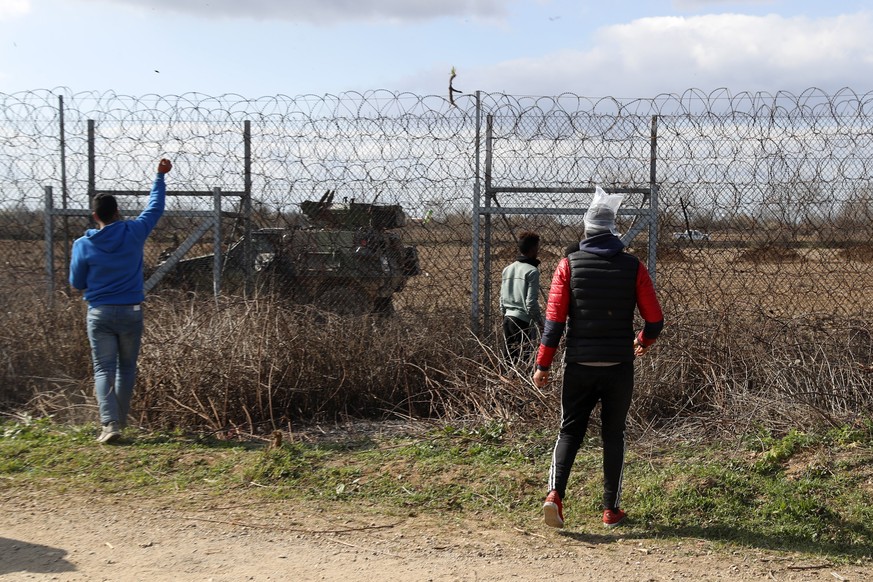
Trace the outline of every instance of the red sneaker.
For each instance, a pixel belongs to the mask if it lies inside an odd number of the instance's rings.
[[[545,499],[543,506],[545,521],[548,526],[558,528],[563,528],[564,523],[562,501],[556,490],[550,491]]]
[[[603,515],[603,522],[606,527],[613,528],[621,524],[626,516],[626,512],[617,508],[615,510],[605,509]]]

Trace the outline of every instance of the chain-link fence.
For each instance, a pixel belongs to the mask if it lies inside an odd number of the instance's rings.
[[[541,233],[544,282],[581,230],[580,213],[555,214],[553,208],[584,209],[589,198],[575,189],[597,185],[630,191],[625,208],[641,207],[650,202],[647,188],[658,188],[657,285],[667,309],[751,307],[786,316],[813,313],[856,315],[870,312],[869,286],[873,280],[873,190],[870,185],[873,147],[873,94],[807,92],[798,95],[691,91],[644,100],[589,99],[573,95],[522,97],[483,93],[454,99],[382,91],[338,95],[258,98],[200,95],[127,97],[108,93],[31,92],[0,95],[0,244],[4,250],[0,289],[47,289],[44,241],[50,239],[56,288],[64,288],[70,243],[86,229],[89,197],[103,190],[140,192],[119,201],[128,216],[142,209],[157,159],[166,156],[174,161],[169,187],[169,210],[145,249],[147,271],[154,272],[204,221],[193,214],[214,209],[213,189],[224,191],[220,224],[220,287],[225,294],[270,292],[348,313],[407,311],[471,311],[471,301],[482,296],[495,309],[497,297],[472,291],[474,232],[478,235],[481,285],[498,284],[501,267],[515,257],[513,238],[520,228]],[[205,233],[151,292],[174,287],[213,293],[214,243]],[[524,213],[482,216],[474,204],[530,209]],[[648,257],[648,230],[630,242],[632,252]],[[46,230],[46,187],[51,187],[52,225]],[[635,229],[633,216],[622,218],[621,229]]]

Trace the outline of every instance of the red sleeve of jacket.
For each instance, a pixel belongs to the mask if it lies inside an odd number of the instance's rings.
[[[645,347],[654,344],[663,327],[663,314],[655,292],[651,278],[644,264],[640,262],[639,264],[636,283],[637,305],[639,312],[645,323],[645,327],[637,336],[639,343]]]
[[[542,369],[549,369],[562,336],[566,325],[570,301],[570,275],[569,262],[567,258],[563,258],[559,263],[552,278],[546,310],[546,319],[537,358],[537,366]]]

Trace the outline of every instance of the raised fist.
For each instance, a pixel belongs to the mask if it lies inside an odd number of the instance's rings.
[[[172,168],[172,163],[167,159],[161,159],[158,165],[157,172],[163,174],[169,173]]]

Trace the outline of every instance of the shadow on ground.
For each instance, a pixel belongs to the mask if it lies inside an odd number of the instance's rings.
[[[41,573],[55,573],[76,571],[75,566],[64,558],[68,552],[62,549],[31,543],[24,541],[0,537],[0,575],[18,572]]]
[[[560,535],[588,545],[597,545],[614,543],[621,539],[660,539],[667,538],[692,539],[728,543],[765,550],[793,552],[831,556],[855,560],[860,559],[870,560],[873,552],[871,543],[850,543],[834,541],[815,541],[804,537],[784,534],[774,535],[739,527],[722,525],[704,526],[682,526],[672,527],[654,524],[649,526],[644,530],[640,524],[630,523],[626,526],[617,528],[606,533],[597,533],[581,531],[561,530]],[[852,533],[855,539],[873,540],[873,529],[859,523],[841,523],[841,529],[846,534]]]

